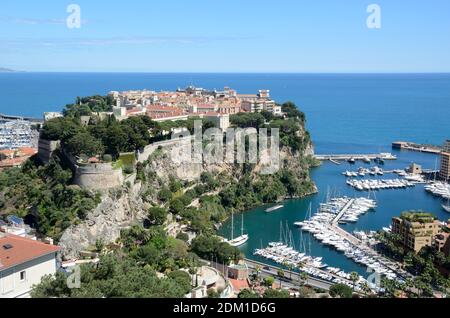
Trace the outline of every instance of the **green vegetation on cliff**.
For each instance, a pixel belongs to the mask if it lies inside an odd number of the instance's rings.
[[[75,156],[100,156],[107,154],[112,156],[115,161],[121,152],[134,152],[153,142],[171,138],[171,129],[183,127],[194,133],[194,120],[202,120],[204,130],[215,126],[211,121],[193,117],[185,121],[153,122],[149,116],[136,116],[118,122],[113,115],[102,119],[96,113],[111,111],[113,101],[110,96],[105,97],[99,96],[92,96],[83,98],[77,98],[77,103],[66,105],[64,112],[64,117],[57,118],[50,120],[45,123],[41,132],[42,137],[49,140],[60,140],[64,149]],[[82,123],[82,116],[89,118],[87,122]]]
[[[282,148],[287,158],[282,163],[281,169],[273,175],[260,175],[253,164],[238,164],[226,166],[221,172],[203,172],[199,181],[185,182],[178,179],[173,170],[162,176],[152,169],[166,162],[167,158],[163,150],[158,150],[144,163],[135,165],[136,180],[143,183],[142,197],[146,204],[148,228],[134,226],[123,231],[118,241],[120,248],[109,255],[103,255],[98,265],[88,264],[82,266],[82,285],[80,289],[66,289],[64,274],[58,274],[54,278],[48,277],[33,291],[33,297],[181,297],[192,288],[183,270],[192,271],[198,266],[198,257],[225,263],[242,258],[239,250],[222,241],[215,236],[217,225],[230,216],[231,212],[240,212],[263,204],[306,195],[315,190],[314,184],[310,181],[308,171],[312,161],[304,153],[310,146],[309,134],[304,129],[304,115],[290,102],[282,106],[287,118],[278,118],[269,113],[236,115],[231,117],[232,124],[238,127],[279,128]],[[34,158],[21,169],[11,169],[0,173],[0,201],[3,206],[2,213],[12,213],[32,219],[39,232],[58,239],[66,228],[82,221],[99,204],[99,197],[95,194],[70,185],[73,176],[57,153],[48,165],[40,166]],[[156,123],[146,116],[133,117],[119,122],[113,116],[102,120],[92,112],[109,111],[112,101],[100,96],[79,98],[76,104],[68,105],[64,112],[65,116],[48,121],[42,129],[42,137],[51,140],[61,140],[63,149],[78,157],[103,156],[103,160],[119,165],[127,164],[118,160],[121,153],[132,153],[155,141],[170,137],[167,133],[173,128],[184,127],[193,132],[193,119],[183,122]],[[171,238],[165,232],[169,213],[179,222],[186,225],[191,233]],[[90,120],[83,124],[80,116],[90,116]],[[203,129],[211,127],[212,123],[204,122]],[[191,242],[192,234],[197,235]]]
[[[129,229],[122,231],[119,243],[124,247],[111,253],[103,253],[98,264],[85,264],[81,266],[80,288],[71,289],[67,288],[67,276],[61,273],[43,278],[41,282],[33,290],[31,295],[36,298],[59,297],[94,298],[181,298],[192,290],[193,286],[190,274],[195,273],[201,264],[197,256],[193,252],[204,257],[222,261],[237,260],[241,258],[239,250],[219,241],[214,237],[203,236],[196,238],[192,245],[191,252],[188,246],[184,241],[167,236],[162,228],[158,226],[153,226],[148,229],[138,226],[134,226]]]
[[[57,239],[67,227],[84,219],[87,214],[98,205],[100,201],[99,197],[92,193],[70,185],[73,173],[68,169],[64,169],[58,156],[54,156],[48,165],[44,166],[39,165],[35,156],[31,159],[21,168],[8,169],[0,173],[0,202],[2,214],[14,214],[26,218],[28,222],[36,226],[40,233]]]
[[[114,100],[112,96],[107,96],[93,95],[95,96],[81,97],[77,97],[76,103],[67,105],[64,111],[64,115],[68,117],[72,117],[89,116],[93,112],[104,112],[111,111],[114,103]]]
[[[158,190],[156,198],[151,199],[150,202],[156,205],[164,205],[167,211],[180,217],[182,222],[188,225],[190,229],[198,233],[214,233],[216,225],[227,219],[232,211],[237,212],[244,211],[263,204],[278,202],[287,198],[297,198],[313,193],[316,189],[314,184],[309,177],[309,168],[318,164],[304,151],[311,146],[309,136],[304,128],[304,114],[297,110],[294,104],[286,103],[281,108],[292,117],[282,118],[263,113],[244,113],[231,116],[231,124],[237,127],[272,128],[280,128],[281,145],[286,157],[282,160],[280,170],[272,175],[264,175],[257,173],[255,164],[236,164],[221,172],[203,172],[199,181],[180,192],[180,183],[174,183],[174,176],[172,171],[167,171],[170,181],[164,184],[158,181],[154,185]],[[140,179],[151,183],[155,181],[156,171],[145,167],[155,166],[170,159],[165,151],[158,151],[153,154],[141,168]]]
[[[41,133],[43,138],[51,140],[61,140],[63,147],[72,154],[76,156],[84,155],[89,156],[108,154],[113,156],[116,160],[121,152],[132,152],[144,147],[154,140],[150,135],[150,130],[155,127],[155,123],[148,117],[144,116],[132,117],[119,122],[113,117],[97,122],[95,121],[87,125],[82,125],[78,118],[66,116],[67,117],[56,118],[45,123]]]
[[[117,255],[112,254],[103,256],[98,264],[87,264],[81,266],[81,283],[80,288],[68,288],[67,283],[67,276],[59,271],[54,277],[48,275],[42,279],[41,283],[36,286],[30,294],[34,298],[120,298],[183,298],[191,289],[190,276],[185,272],[176,271],[169,273],[165,278],[159,278],[153,268],[132,257],[122,254]]]

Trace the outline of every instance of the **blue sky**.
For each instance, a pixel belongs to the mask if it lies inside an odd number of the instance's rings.
[[[224,1],[212,0],[128,0],[118,1],[96,0],[41,0],[37,1],[3,0],[0,4],[0,67],[29,71],[107,71],[152,72],[450,72],[450,0],[423,1],[419,0],[231,0]],[[66,8],[72,2],[81,6],[81,29],[66,28]],[[382,29],[368,29],[366,25],[368,4],[380,4]]]

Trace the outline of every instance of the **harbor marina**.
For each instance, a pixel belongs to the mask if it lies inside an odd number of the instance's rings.
[[[330,201],[320,205],[319,211],[308,219],[302,222],[297,222],[294,224],[302,229],[300,230],[309,232],[319,241],[323,244],[332,247],[357,263],[366,266],[372,271],[393,280],[401,280],[408,275],[401,269],[400,265],[395,263],[380,255],[370,246],[376,242],[373,238],[373,233],[357,232],[353,235],[340,228],[337,223],[357,222],[359,216],[368,212],[368,211],[376,208],[376,201],[366,198],[353,198],[343,197],[341,198],[333,198]]]
[[[434,182],[429,184],[424,187],[426,191],[434,195],[434,196],[441,197],[447,203],[442,204],[442,209],[449,213],[450,213],[450,184],[442,182]]]
[[[376,200],[376,207],[358,216],[356,221],[346,222],[342,220],[337,222],[337,227],[348,233],[349,237],[357,246],[366,244],[355,232],[365,232],[367,236],[374,231],[389,230],[392,218],[407,210],[420,210],[429,211],[436,215],[440,220],[447,220],[449,214],[442,208],[442,204],[446,204],[447,200],[425,191],[426,184],[416,183],[414,187],[403,188],[399,191],[366,191],[364,196],[363,193],[346,184],[346,178],[341,177],[344,170],[355,170],[354,166],[344,161],[339,166],[326,160],[320,168],[311,170],[311,176],[319,189],[319,193],[308,197],[283,202],[284,207],[273,213],[266,213],[267,206],[258,207],[244,213],[245,229],[250,236],[248,242],[240,247],[247,258],[260,262],[272,265],[277,264],[272,260],[253,254],[255,250],[265,248],[270,242],[279,242],[279,224],[288,222],[295,242],[299,241],[301,235],[307,243],[308,251],[304,254],[316,257],[323,257],[322,262],[333,268],[338,268],[347,273],[356,272],[363,277],[368,278],[375,273],[373,269],[348,257],[334,246],[325,244],[314,237],[314,233],[302,231],[294,223],[303,221],[319,211],[320,205],[331,201],[327,189],[336,197],[344,197],[353,198],[362,197]],[[383,167],[384,176],[373,176],[373,179],[387,179],[387,173],[394,173],[401,177],[400,173],[413,162],[420,164],[425,168],[434,168],[436,164],[436,155],[414,152],[402,152],[393,150],[398,159],[394,161],[387,161]],[[231,224],[231,219],[224,223],[218,233],[229,236]],[[359,151],[369,153],[370,149],[355,148],[355,153]],[[239,230],[240,224],[235,223],[235,232]],[[370,169],[369,165],[363,168]],[[391,266],[397,266],[394,262]],[[391,268],[396,271],[395,267]]]
[[[31,147],[36,146],[37,142],[37,138],[38,132],[32,129],[32,123],[25,120],[18,119],[11,121],[9,120],[4,122],[0,122],[0,149],[17,149],[23,147]]]
[[[307,251],[306,243],[302,236],[299,243],[300,247],[300,251],[295,250],[295,245],[292,239],[292,233],[286,225],[286,231],[284,231],[282,222],[280,225],[280,242],[270,242],[266,248],[256,249],[253,253],[254,256],[258,256],[288,268],[307,273],[310,276],[316,278],[335,284],[344,284],[355,289],[355,291],[360,292],[364,291],[364,285],[376,292],[380,289],[376,284],[368,282],[365,278],[359,275],[355,283],[351,279],[351,274],[347,273],[339,268],[329,266],[323,263],[323,257],[315,257],[308,255],[311,250]]]
[[[401,179],[373,179],[355,180],[350,179],[345,182],[349,185],[359,191],[383,190],[388,189],[403,189],[409,187],[414,187],[415,183],[407,180]]]
[[[448,200],[450,199],[450,184],[442,182],[434,182],[425,186],[425,190],[430,193],[438,197]]]

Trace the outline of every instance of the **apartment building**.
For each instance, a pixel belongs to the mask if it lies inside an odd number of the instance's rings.
[[[439,173],[439,175],[442,180],[446,180],[446,181],[450,180],[450,140],[447,140],[444,144],[441,155],[440,175]]]
[[[42,277],[46,275],[55,275],[57,268],[56,258],[60,248],[56,246],[47,244],[27,238],[0,232],[0,298],[28,298],[33,285],[40,283]]]
[[[405,212],[399,217],[392,218],[392,233],[400,236],[404,247],[417,253],[425,246],[432,246],[436,235],[441,231],[441,223],[437,220],[431,214],[418,212]]]

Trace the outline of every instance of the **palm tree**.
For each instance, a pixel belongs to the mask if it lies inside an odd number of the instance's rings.
[[[382,287],[385,291],[385,295],[393,297],[394,295],[395,297],[395,292],[397,287],[395,281],[392,280],[385,277],[383,277],[381,281],[381,285]]]
[[[282,269],[278,269],[277,274],[279,278],[280,284],[280,288],[282,288],[282,277],[283,279],[285,275],[283,270]]]
[[[301,285],[305,285],[307,282],[309,278],[309,276],[306,272],[302,272],[299,277],[300,279]]]
[[[259,283],[260,277],[260,273],[262,269],[261,266],[257,265],[256,265],[255,269],[256,277],[256,281],[258,281]]]
[[[291,281],[292,279],[292,272],[293,268],[294,268],[292,264],[288,264],[288,267],[287,265],[289,272],[289,277]]]
[[[404,289],[404,291],[408,293],[412,292],[412,290],[414,287],[414,283],[412,279],[410,278],[406,278],[404,284],[402,285]]]
[[[450,287],[450,280],[448,279],[443,279],[440,288],[443,293],[448,294],[448,290]]]
[[[369,293],[373,292],[372,291],[369,285],[365,280],[361,285],[361,287],[363,291],[365,296],[367,297]]]
[[[419,276],[415,278],[413,283],[415,288],[416,288],[418,293],[418,297],[421,298],[422,294],[422,292],[425,288],[424,284],[421,278]]]
[[[353,285],[353,290],[355,290],[356,284],[359,280],[359,274],[355,272],[351,272],[350,275],[350,280],[352,281]]]

